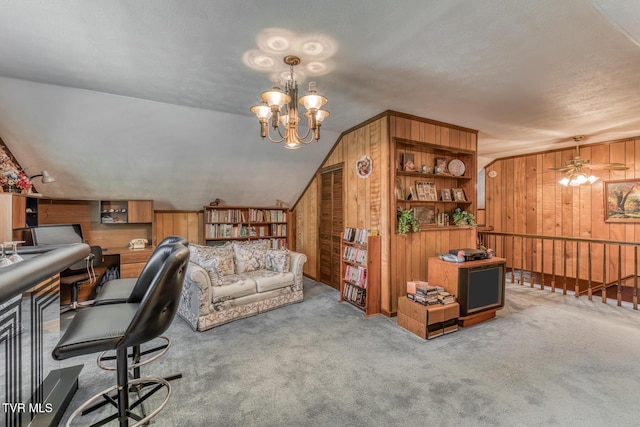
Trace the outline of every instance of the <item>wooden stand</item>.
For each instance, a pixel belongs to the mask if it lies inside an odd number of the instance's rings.
[[[437,257],[428,258],[428,281],[430,285],[442,286],[448,292],[460,297],[461,293],[459,286],[460,282],[460,272],[466,269],[491,266],[493,265],[502,266],[502,299],[504,302],[504,271],[505,259],[496,257],[488,259],[458,263],[448,262],[444,261]],[[498,307],[492,307],[476,313],[466,315],[465,301],[459,299],[461,306],[460,311],[462,315],[458,318],[459,326],[466,327],[491,319],[502,306]]]
[[[454,332],[458,330],[458,317],[460,307],[458,303],[428,305],[426,306],[410,300],[405,296],[398,298],[398,310],[397,319],[398,325],[419,336],[424,339],[431,339],[449,333]]]

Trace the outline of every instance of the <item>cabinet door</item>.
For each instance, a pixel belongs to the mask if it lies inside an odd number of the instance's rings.
[[[128,203],[128,223],[153,223],[153,202],[150,200],[129,200]]]
[[[21,228],[26,226],[26,197],[22,196],[14,195],[12,198],[12,228]]]

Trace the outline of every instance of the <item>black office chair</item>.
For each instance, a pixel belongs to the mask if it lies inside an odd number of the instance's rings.
[[[155,269],[153,259],[156,252],[164,246],[175,243],[179,243],[188,248],[189,243],[187,239],[181,236],[167,236],[156,247],[154,251],[145,265],[138,278],[124,278],[111,280],[105,283],[97,289],[96,296],[93,301],[93,305],[100,305],[125,302],[131,297],[138,299],[144,294],[155,273]]]
[[[117,408],[117,412],[93,425],[102,425],[117,419],[120,426],[128,426],[130,418],[142,425],[155,416],[166,406],[171,392],[171,386],[166,380],[158,378],[146,378],[128,379],[128,368],[127,349],[149,341],[164,333],[175,317],[179,303],[189,257],[189,249],[180,244],[166,245],[162,250],[165,259],[158,269],[141,301],[96,306],[77,312],[66,331],[53,350],[52,357],[58,360],[115,349],[117,356],[117,384],[99,393],[88,400],[73,412],[68,420],[67,425],[88,406],[101,397]],[[167,395],[157,408],[147,415],[141,403],[166,386]],[[135,402],[129,403],[129,392],[132,388],[140,392]],[[117,390],[117,400],[112,399],[108,394]],[[140,407],[143,415],[135,414],[134,409]],[[145,393],[146,387],[156,385]]]
[[[91,253],[83,260],[72,265],[60,273],[60,283],[61,287],[68,286],[70,290],[70,304],[61,307],[61,314],[71,310],[76,310],[78,307],[92,304],[92,300],[81,303],[78,302],[78,297],[80,285],[84,283],[91,285],[95,283],[97,276],[94,268],[102,265],[102,249],[98,246],[91,246]]]

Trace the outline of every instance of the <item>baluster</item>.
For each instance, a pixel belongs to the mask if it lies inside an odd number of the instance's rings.
[[[541,286],[540,290],[544,289],[545,283],[545,273],[544,252],[544,243],[545,239],[541,237]]]
[[[534,239],[530,238],[531,243],[530,246],[530,287],[533,288],[534,286]]]
[[[602,288],[602,303],[606,303],[606,259],[607,255],[606,244],[603,244],[603,267]]]
[[[580,242],[576,241],[576,255],[575,253],[576,264],[575,275],[576,275],[575,279],[575,283],[574,287],[575,297],[578,298],[580,294],[579,281],[579,263],[580,257],[579,253],[580,251],[579,247],[579,243]]]
[[[634,277],[633,300],[633,309],[637,310],[638,308],[638,299],[637,295],[638,287],[638,250],[637,252],[638,247],[636,245],[634,248]]]
[[[551,287],[551,291],[555,293],[555,274],[556,254],[556,241],[552,239],[552,270]]]
[[[622,245],[618,245],[618,271],[617,292],[617,306],[621,306],[622,298],[622,270],[621,255],[621,251]]]
[[[515,236],[511,236],[512,241],[511,256],[511,262],[512,270],[511,281],[512,285],[514,283],[515,265],[514,259],[515,249]]]
[[[567,242],[565,239],[563,242],[563,274],[564,278],[563,283],[563,295],[567,295]]]
[[[592,255],[591,246],[591,242],[588,242],[588,254],[587,259],[588,267],[588,298],[591,302],[592,300],[592,263],[591,259]]]
[[[521,258],[520,269],[520,273],[519,284],[523,286],[524,280],[524,275],[525,267],[524,262],[525,258],[524,245],[524,237],[521,237],[520,260]]]

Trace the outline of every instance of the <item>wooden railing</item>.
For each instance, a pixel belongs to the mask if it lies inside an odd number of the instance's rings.
[[[482,246],[495,249],[496,255],[507,260],[506,267],[511,269],[511,283],[515,281],[515,272],[519,270],[519,284],[524,284],[525,276],[529,275],[529,285],[534,288],[537,280],[541,290],[549,286],[554,293],[561,282],[563,294],[567,295],[567,287],[572,285],[576,297],[586,294],[591,301],[595,292],[602,292],[602,303],[607,303],[607,292],[615,287],[617,306],[622,305],[623,293],[629,293],[629,300],[633,305],[633,309],[638,309],[638,250],[640,243],[598,239],[507,233],[478,230],[478,241]]]

